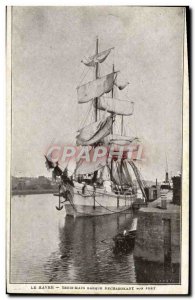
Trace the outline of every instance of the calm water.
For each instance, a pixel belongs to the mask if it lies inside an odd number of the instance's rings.
[[[132,213],[119,215],[115,215],[86,218],[79,218],[65,217],[65,210],[58,211],[54,208],[58,200],[52,195],[30,195],[26,196],[14,196],[12,199],[11,222],[11,279],[12,283],[39,283],[37,282],[69,283],[130,283],[163,282],[164,279],[174,282],[178,282],[179,267],[173,264],[169,269],[160,264],[142,261],[134,258],[133,252],[125,253],[116,253],[113,249],[113,243],[112,238],[119,232],[125,229],[129,229],[134,217]]]

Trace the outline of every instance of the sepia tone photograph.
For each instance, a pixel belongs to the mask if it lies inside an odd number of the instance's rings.
[[[7,170],[7,293],[58,294],[101,294],[105,295],[126,294],[188,294],[189,224],[189,141],[188,119],[189,115],[189,103],[186,7],[112,6],[7,6],[7,150],[8,155]]]

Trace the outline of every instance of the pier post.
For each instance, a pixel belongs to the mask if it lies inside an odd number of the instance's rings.
[[[162,195],[161,198],[161,208],[163,209],[167,209],[167,199],[165,195]]]

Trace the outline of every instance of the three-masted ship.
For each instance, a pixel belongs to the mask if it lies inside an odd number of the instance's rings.
[[[128,86],[128,82],[122,85],[117,84],[117,79],[118,71],[115,71],[114,64],[110,73],[100,77],[99,66],[106,60],[113,48],[99,52],[98,49],[98,39],[97,37],[95,50],[95,54],[80,61],[88,68],[92,68],[94,73],[94,79],[77,87],[77,91],[78,103],[81,105],[88,102],[92,104],[94,120],[89,124],[78,130],[76,138],[77,146],[83,147],[90,147],[91,151],[101,146],[106,146],[107,153],[104,159],[95,161],[88,163],[82,158],[78,161],[73,175],[69,177],[67,167],[63,171],[58,164],[53,163],[50,158],[46,157],[46,165],[48,169],[53,169],[53,173],[54,177],[60,179],[59,184],[59,205],[58,210],[65,206],[66,214],[74,216],[91,216],[104,215],[124,212],[130,208],[137,198],[137,189],[139,188],[142,192],[143,197],[145,197],[144,185],[139,172],[133,160],[128,160],[128,150],[124,150],[119,156],[116,151],[117,147],[130,145],[138,138],[128,136],[124,134],[124,117],[131,117],[134,110],[134,102],[121,100],[115,97],[115,90],[116,88],[119,92]],[[114,132],[114,123],[119,117],[121,130],[117,133]],[[136,181],[132,179],[132,173],[135,175]]]

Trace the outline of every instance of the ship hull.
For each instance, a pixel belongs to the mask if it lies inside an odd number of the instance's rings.
[[[90,216],[107,215],[124,212],[131,208],[132,204],[136,201],[136,195],[118,195],[114,193],[110,192],[110,193],[99,190],[88,192],[84,195],[81,190],[74,188],[74,195],[71,201],[66,201],[65,204],[66,215],[70,215],[75,217],[82,216]]]

